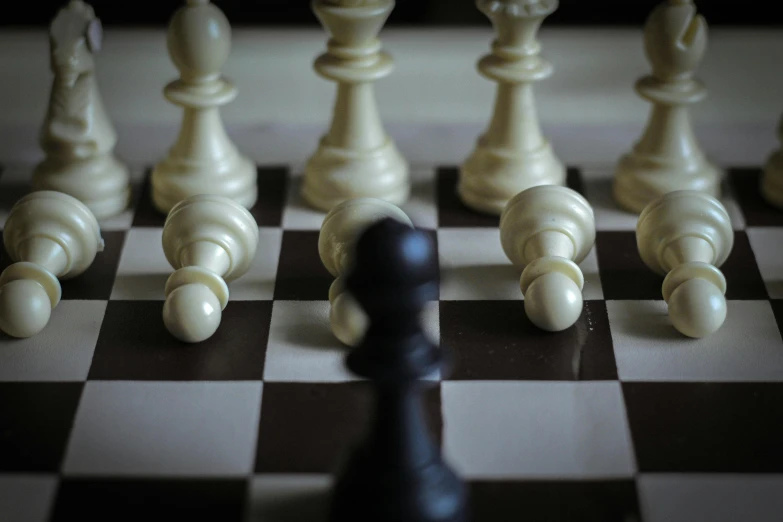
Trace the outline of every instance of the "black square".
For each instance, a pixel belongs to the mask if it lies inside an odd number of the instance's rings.
[[[329,289],[334,279],[322,263],[318,250],[319,231],[298,231],[284,230],[283,236],[274,293],[274,300],[327,300]]]
[[[274,166],[266,166],[257,168],[257,178],[258,198],[250,212],[256,221],[258,226],[280,226],[286,195],[286,188],[288,171],[286,167]],[[163,228],[165,221],[166,215],[157,211],[153,205],[151,193],[151,169],[146,175],[137,205],[133,223],[133,227],[154,227]]]
[[[361,441],[368,429],[373,407],[371,389],[366,381],[342,383],[264,383],[255,470],[259,472],[282,473],[335,473],[350,450]],[[440,387],[434,386],[425,391],[424,407],[427,422],[435,442],[440,443],[442,430]]]
[[[783,416],[780,411],[783,400],[783,383],[623,383],[624,398],[638,464],[640,472],[737,473],[779,473],[783,471]]]
[[[515,522],[523,519],[540,522],[632,522],[640,519],[639,505],[635,484],[633,480],[605,480],[577,481],[564,480],[560,481],[478,481],[470,483],[473,521]]]
[[[83,387],[82,383],[0,383],[0,472],[55,472],[59,471]]]
[[[438,167],[436,174],[436,196],[438,211],[439,227],[499,227],[499,216],[479,212],[469,208],[461,201],[456,191],[459,175],[459,167]],[[583,184],[580,169],[569,167],[567,171],[567,186],[583,195]]]
[[[783,211],[769,204],[763,197],[760,190],[760,184],[762,173],[761,168],[733,168],[728,171],[729,182],[735,197],[745,218],[746,226],[773,226],[778,227],[783,226]]]
[[[450,380],[547,380],[568,381],[617,379],[617,371],[605,305],[603,301],[585,301],[583,312],[576,324],[562,332],[546,332],[533,325],[527,317],[522,299],[497,301],[441,301],[439,306],[441,344],[455,355],[453,373],[444,377]]]
[[[637,247],[635,231],[598,231],[596,237],[596,250],[603,293],[606,300],[662,300],[662,286],[663,278],[648,268],[641,259]]]
[[[84,273],[74,278],[65,280],[61,278],[62,300],[108,300],[111,294],[118,266],[124,243],[126,232],[122,231],[101,231],[105,244],[104,250],[97,254],[93,262]],[[8,256],[4,244],[0,247],[2,251],[2,258],[0,258],[0,272],[14,262]],[[0,232],[0,243],[3,238]]]
[[[56,495],[52,517],[52,522],[91,521],[136,522],[140,520],[201,521],[242,522],[248,483],[244,480],[195,479],[189,480],[159,479],[94,479],[70,478],[62,481]]]
[[[732,300],[764,300],[768,298],[768,293],[757,264],[755,256],[748,237],[746,231],[735,231],[733,248],[727,260],[720,268],[727,280],[727,287],[726,298]]]
[[[266,348],[273,304],[269,301],[230,301],[223,312],[221,323],[215,334],[203,342],[190,344],[179,341],[166,330],[162,318],[163,301],[109,301],[98,339],[88,379],[99,380],[156,380],[179,381],[216,380],[261,380],[263,376]]]

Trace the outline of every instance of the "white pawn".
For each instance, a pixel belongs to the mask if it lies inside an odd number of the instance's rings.
[[[707,25],[691,0],[665,0],[654,9],[646,23],[644,37],[646,55],[652,66],[652,74],[639,79],[636,84],[637,93],[652,104],[651,114],[643,134],[630,152],[621,158],[616,169],[613,190],[615,200],[627,210],[638,213],[651,201],[668,192],[679,190],[694,190],[719,197],[721,171],[707,160],[692,130],[687,106],[700,102],[707,94],[707,89],[694,75],[707,47]]]
[[[184,113],[179,135],[165,158],[155,166],[151,176],[153,205],[161,212],[167,213],[177,202],[197,194],[216,194],[232,198],[247,208],[253,207],[257,198],[256,169],[254,164],[239,152],[226,133],[220,115],[220,106],[227,104],[237,96],[237,89],[229,80],[221,75],[221,70],[229,55],[231,43],[231,27],[223,12],[207,0],[187,0],[186,5],[177,10],[169,25],[167,42],[170,56],[180,73],[180,78],[165,86],[164,94],[170,102],[183,107]]]
[[[367,319],[365,313],[349,294],[344,292],[344,283],[342,277],[350,268],[352,250],[355,242],[364,230],[372,224],[385,218],[392,218],[412,226],[412,222],[402,210],[387,201],[374,198],[358,198],[341,202],[328,213],[323,221],[319,237],[319,254],[323,264],[335,279],[329,290],[330,312],[330,322],[333,333],[341,342],[349,346],[354,346],[363,336],[367,327]]]
[[[83,273],[92,263],[97,253],[104,250],[104,242],[101,236],[98,222],[88,207],[72,196],[54,191],[36,191],[22,198],[12,207],[3,232],[4,246],[14,263],[6,268],[0,276],[0,329],[10,336],[24,338],[37,334],[48,324],[52,311],[60,302],[62,291],[59,279],[70,279]]]
[[[175,270],[168,279],[165,286],[166,299],[163,310],[163,321],[170,333],[182,341],[191,343],[200,342],[212,336],[220,325],[222,312],[228,304],[229,294],[227,283],[233,281],[247,272],[255,256],[258,243],[259,229],[251,214],[241,205],[227,197],[214,195],[196,195],[180,202],[172,209],[165,221],[162,238],[163,250],[168,261]]]
[[[81,0],[72,0],[59,11],[50,27],[50,66],[54,75],[46,116],[39,138],[46,157],[34,169],[32,182],[34,190],[52,190],[66,193],[82,201],[99,220],[121,213],[128,206],[130,195],[130,180],[128,167],[119,160],[114,153],[117,136],[102,101],[95,74],[95,57],[101,48],[102,30],[100,21],[95,15],[93,8]]]
[[[729,216],[725,208],[717,199],[696,191],[673,191],[650,203],[641,213],[637,226],[637,245],[641,258],[650,269],[662,275],[666,274],[662,287],[663,298],[668,305],[668,313],[673,326],[684,335],[695,338],[704,337],[718,330],[726,318],[727,308],[725,299],[726,279],[718,267],[724,263],[733,248],[734,235]]]
[[[777,133],[778,139],[780,146],[768,158],[763,170],[760,189],[763,197],[770,204],[783,209],[783,118],[778,122]]]
[[[556,156],[548,139],[543,136],[539,124],[533,90],[534,84],[552,75],[553,65],[541,56],[541,46],[537,39],[537,33],[544,19],[558,8],[558,0],[477,0],[477,6],[491,21],[495,29],[496,37],[492,44],[492,52],[481,58],[477,66],[482,75],[498,83],[492,118],[486,130],[478,139],[474,149],[461,167],[457,191],[463,203],[476,211],[497,215],[501,214],[507,202],[518,193],[532,186],[548,184],[564,184],[566,179],[566,167]]]
[[[539,328],[549,331],[561,331],[573,325],[581,315],[583,307],[582,290],[584,286],[584,276],[578,264],[585,258],[594,245],[596,234],[593,210],[585,199],[578,193],[566,187],[555,185],[545,185],[530,188],[518,194],[508,202],[500,218],[500,234],[503,250],[515,266],[524,266],[520,281],[527,317]]]

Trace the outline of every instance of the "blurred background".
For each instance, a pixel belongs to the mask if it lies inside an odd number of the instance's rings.
[[[601,0],[589,2],[582,0],[561,0],[559,8],[546,22],[548,26],[640,26],[659,0]],[[216,4],[225,12],[233,26],[281,26],[304,27],[318,25],[307,0],[216,0]],[[432,26],[472,26],[489,24],[487,20],[476,8],[473,0],[399,0],[386,26],[403,27]],[[706,18],[711,27],[729,26],[772,27],[783,27],[783,17],[777,1],[761,0],[741,3],[725,0],[704,0],[697,3],[699,10]],[[166,25],[173,11],[182,2],[171,0],[93,0],[91,3],[105,26],[130,27],[161,27]],[[6,8],[0,20],[0,26],[21,28],[27,26],[34,28],[46,26],[56,11],[67,0],[39,0],[13,3],[13,8]]]

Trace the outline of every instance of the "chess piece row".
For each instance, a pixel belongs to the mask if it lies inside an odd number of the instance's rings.
[[[636,231],[637,244],[640,257],[651,270],[663,276],[662,291],[672,325],[685,336],[696,338],[707,336],[718,330],[726,318],[726,279],[719,269],[731,252],[734,236],[731,222],[725,207],[714,197],[695,191],[673,191],[665,194],[648,204],[640,214]],[[582,314],[584,277],[579,265],[593,248],[596,236],[593,210],[583,197],[571,189],[557,185],[543,185],[529,188],[519,193],[506,204],[500,219],[500,242],[508,260],[521,269],[520,284],[527,316],[533,324],[546,331],[561,331],[573,326]],[[353,244],[365,228],[383,219],[391,219],[412,227],[410,219],[396,206],[375,198],[358,198],[340,203],[328,213],[322,225],[319,238],[319,251],[322,262],[335,279],[329,291],[331,330],[342,343],[353,346],[361,340],[367,328],[367,320],[352,296],[345,289],[344,275],[352,269]]]
[[[0,274],[0,329],[12,337],[25,338],[37,334],[46,327],[53,309],[59,304],[62,296],[61,280],[71,279],[84,273],[104,248],[98,221],[88,207],[72,196],[57,191],[35,191],[18,200],[10,211],[3,233],[5,249],[13,263]],[[241,276],[248,270],[256,252],[258,241],[258,228],[254,219],[245,208],[229,198],[213,195],[196,195],[179,202],[168,215],[163,229],[162,244],[166,259],[175,270],[165,283],[165,301],[162,313],[163,322],[172,335],[185,342],[200,342],[212,336],[219,326],[222,312],[228,304],[229,294],[227,283]]]

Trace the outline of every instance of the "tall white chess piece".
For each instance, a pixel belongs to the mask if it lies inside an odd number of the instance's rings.
[[[227,134],[222,122],[219,108],[233,100],[237,95],[238,90],[231,81],[221,75],[221,70],[229,55],[231,44],[231,27],[223,12],[208,0],[189,0],[175,12],[169,26],[167,43],[170,56],[181,77],[165,86],[164,95],[170,102],[183,108],[183,117],[178,138],[164,159],[156,165],[152,173],[152,201],[158,211],[167,213],[179,202],[197,194],[213,194],[230,198],[247,208],[252,208],[257,199],[256,169],[254,164],[240,153]]]
[[[95,54],[100,50],[102,39],[102,27],[91,6],[80,0],[71,0],[55,17],[50,28],[50,66],[54,74],[48,108],[40,134],[40,144],[45,153],[45,159],[36,166],[33,175],[33,187],[38,190],[54,190],[68,194],[83,202],[99,220],[122,212],[129,203],[130,189],[128,168],[115,155],[113,150],[117,141],[117,135],[104,107],[95,76]]]
[[[395,5],[393,0],[313,0],[312,7],[321,22],[330,34],[326,52],[316,59],[314,66],[319,76],[337,82],[337,93],[330,128],[321,138],[315,151],[309,159],[305,168],[302,196],[311,206],[326,211],[345,200],[361,197],[373,197],[399,205],[408,199],[410,191],[409,166],[383,128],[374,97],[373,83],[391,73],[393,69],[393,61],[390,55],[381,50],[381,43],[377,36]]]
[[[539,125],[533,93],[533,84],[550,76],[554,67],[540,55],[541,47],[536,37],[543,20],[558,8],[558,0],[477,0],[477,6],[492,22],[496,34],[491,53],[481,58],[477,66],[482,75],[498,84],[493,114],[486,131],[478,138],[475,148],[461,167],[457,191],[463,203],[477,211],[500,215],[508,201],[521,191],[534,186],[551,184],[564,185],[567,173],[562,162],[557,158],[549,141],[543,136]]]
[[[707,47],[707,25],[691,0],[666,0],[655,8],[646,22],[644,37],[646,55],[652,66],[652,74],[639,79],[636,84],[638,94],[652,103],[651,113],[643,135],[630,152],[621,158],[616,170],[613,190],[616,201],[627,210],[639,213],[650,202],[667,193],[678,190],[693,190],[715,197],[720,195],[721,171],[707,160],[692,130],[687,106],[698,102],[706,96],[708,90],[694,75]]]

